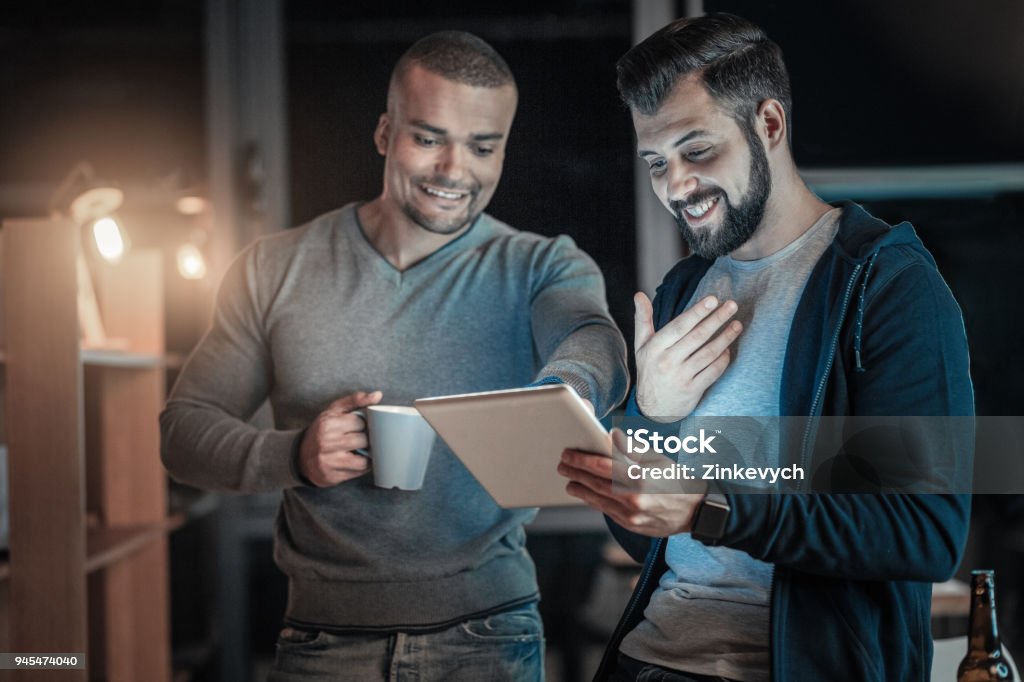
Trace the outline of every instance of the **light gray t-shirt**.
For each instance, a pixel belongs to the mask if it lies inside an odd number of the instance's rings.
[[[669,537],[666,553],[668,567],[645,610],[645,619],[623,639],[620,650],[633,658],[678,670],[751,682],[762,682],[770,679],[769,607],[772,566],[735,549],[706,546],[686,533]],[[735,318],[744,323],[744,330],[732,347],[732,364],[704,396],[682,428],[691,434],[702,417],[750,417],[747,434],[727,433],[749,466],[776,466],[778,462],[778,416],[782,368],[793,316],[811,271],[836,235],[841,209],[828,210],[810,229],[778,252],[755,261],[739,261],[727,256],[717,259],[702,279],[686,308],[711,293],[721,301],[735,300],[739,307]]]

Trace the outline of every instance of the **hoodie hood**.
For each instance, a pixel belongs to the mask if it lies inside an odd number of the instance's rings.
[[[912,225],[904,221],[892,226],[871,215],[858,204],[851,201],[842,201],[831,205],[841,208],[842,212],[834,246],[841,257],[852,264],[862,264],[866,266],[881,248],[892,246],[908,246],[924,255],[934,267],[934,261],[923,245]]]
[[[855,298],[853,329],[854,370],[858,373],[866,372],[861,353],[867,292],[875,262],[883,248],[900,246],[909,248],[921,256],[934,268],[936,264],[910,223],[904,222],[891,226],[870,214],[859,205],[848,200],[834,204],[843,210],[833,247],[839,257],[855,267],[850,285],[854,285],[854,280],[859,280]]]

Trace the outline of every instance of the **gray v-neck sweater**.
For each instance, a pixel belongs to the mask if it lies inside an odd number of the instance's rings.
[[[608,314],[600,270],[567,236],[553,239],[518,231],[484,214],[464,234],[404,271],[398,271],[365,239],[353,203],[301,227],[268,236],[249,246],[230,267],[220,288],[213,325],[190,356],[161,416],[163,462],[174,478],[202,488],[246,492],[284,490],[275,530],[275,559],[291,580],[287,620],[294,625],[341,630],[420,628],[438,626],[536,597],[534,567],[524,548],[523,523],[532,518],[534,510],[501,510],[439,439],[420,492],[378,490],[367,475],[324,490],[300,483],[292,454],[303,428],[334,399],[356,391],[382,390],[386,404],[408,404],[421,397],[523,386],[553,376],[572,386],[603,414],[624,398],[628,382],[624,341]],[[275,429],[262,431],[245,422],[267,397],[273,406]],[[550,471],[536,474],[557,476],[554,461]]]

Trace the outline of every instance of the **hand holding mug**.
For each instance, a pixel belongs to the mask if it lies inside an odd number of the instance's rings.
[[[368,443],[365,420],[357,411],[365,407],[379,403],[382,398],[381,391],[351,393],[332,402],[324,411],[319,414],[307,430],[300,445],[298,464],[299,470],[310,482],[319,487],[330,487],[365,474],[370,470],[370,463],[366,457],[355,450],[367,448]]]

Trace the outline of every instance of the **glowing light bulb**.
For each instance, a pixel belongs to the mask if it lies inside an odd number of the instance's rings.
[[[204,278],[207,269],[204,257],[198,247],[191,243],[186,243],[179,247],[177,254],[177,264],[179,272],[183,278],[194,280]]]
[[[116,220],[111,217],[105,217],[95,221],[92,227],[93,237],[98,251],[103,258],[112,263],[118,263],[124,255],[126,248],[125,240],[120,227]]]
[[[181,214],[190,216],[202,214],[207,209],[207,202],[205,198],[195,195],[186,195],[177,199],[176,204],[176,208]]]

